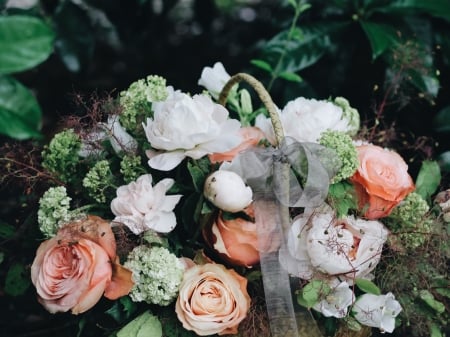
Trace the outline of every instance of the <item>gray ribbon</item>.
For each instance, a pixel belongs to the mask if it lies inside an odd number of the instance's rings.
[[[289,137],[285,137],[279,148],[255,148],[241,152],[226,169],[238,173],[252,189],[256,196],[266,196],[274,195],[282,205],[290,207],[317,207],[321,205],[327,196],[330,180],[341,167],[341,163],[335,151],[316,143],[300,143]],[[287,163],[291,167],[287,176],[281,167]]]

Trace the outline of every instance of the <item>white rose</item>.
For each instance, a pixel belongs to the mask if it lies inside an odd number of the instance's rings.
[[[213,67],[214,68],[208,67],[203,68],[200,79],[199,78],[198,84],[206,88],[216,100],[219,96],[219,95],[223,88],[230,78],[230,76],[225,69],[221,62],[216,62]]]
[[[295,218],[293,222],[287,244],[289,253],[283,264],[289,272],[301,278],[309,279],[317,272],[328,275],[339,276],[351,283],[353,279],[366,277],[375,267],[379,261],[383,245],[387,238],[388,232],[381,222],[375,221],[367,221],[349,216],[342,219],[336,219],[333,211],[322,212],[318,211],[311,214],[302,214]]]
[[[222,106],[213,102],[208,95],[196,95],[192,97],[186,94],[177,91],[170,92],[167,100],[153,103],[154,119],[148,118],[144,129],[148,140],[153,148],[164,152],[157,152],[147,151],[150,167],[160,170],[168,171],[176,167],[186,157],[198,159],[208,154],[228,151],[237,146],[241,141],[239,134],[240,125],[239,121],[228,118],[228,111]]]
[[[209,201],[222,210],[230,212],[237,212],[242,210],[248,206],[252,201],[252,191],[250,187],[246,186],[242,178],[234,172],[222,170],[218,170],[207,177],[204,186],[204,195]]]
[[[300,142],[312,142],[317,143],[322,132],[329,130],[348,132],[353,130],[354,128],[349,119],[344,116],[342,108],[328,101],[312,99],[307,99],[303,97],[299,97],[294,100],[287,103],[280,113],[280,117],[285,136],[291,137]],[[268,139],[271,143],[275,143],[275,137],[272,125],[270,119],[260,115],[256,119],[255,126],[259,127],[265,134]]]
[[[182,195],[166,195],[166,193],[174,183],[173,179],[167,178],[160,181],[154,186],[152,186],[152,177],[149,173],[139,177],[136,181],[118,188],[116,192],[117,196],[111,203],[111,209],[115,217],[114,221],[123,223],[136,235],[148,230],[152,230],[162,233],[167,233],[174,229],[176,225],[176,218],[173,210],[180,199]]]
[[[392,333],[395,327],[395,317],[401,312],[402,308],[399,302],[395,300],[395,296],[390,292],[385,295],[364,294],[357,299],[352,309],[355,315],[355,318],[362,324],[367,326],[379,328],[383,332]]]
[[[353,292],[349,287],[349,284],[345,281],[340,283],[332,289],[331,293],[315,305],[312,308],[322,313],[326,317],[332,317],[341,318],[347,316],[348,308],[353,302],[354,297]]]

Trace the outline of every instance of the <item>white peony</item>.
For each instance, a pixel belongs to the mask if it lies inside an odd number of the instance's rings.
[[[114,221],[123,223],[136,235],[148,230],[153,230],[157,232],[164,233],[172,231],[176,225],[176,218],[173,210],[183,195],[166,195],[166,193],[174,183],[173,179],[167,178],[160,181],[154,186],[152,186],[152,176],[148,174],[139,177],[136,181],[118,188],[116,192],[117,196],[111,203],[111,209],[115,217]]]
[[[334,213],[330,210],[324,211],[322,210],[308,214],[304,213],[295,218],[290,230],[287,244],[289,256],[281,258],[281,262],[289,272],[303,279],[311,279],[315,273],[321,273],[330,276],[337,276],[350,282],[354,279],[368,277],[369,273],[373,270],[379,261],[383,245],[387,238],[388,232],[381,222],[375,221],[368,221],[350,216],[340,219],[336,219]]]
[[[252,191],[250,187],[246,186],[242,178],[237,174],[231,171],[222,170],[218,170],[209,175],[206,180],[204,186],[204,195],[209,201],[222,210],[230,212],[238,212],[249,206],[252,201]]]
[[[218,99],[219,95],[223,88],[230,78],[230,76],[225,69],[221,62],[216,62],[213,67],[204,67],[202,71],[201,76],[198,82],[198,84],[206,88],[215,99]]]
[[[162,150],[158,152],[148,150],[149,166],[155,169],[166,171],[173,169],[186,157],[198,159],[208,154],[228,151],[240,144],[241,140],[239,135],[240,121],[228,118],[228,111],[222,106],[213,102],[208,95],[196,95],[192,97],[184,93],[171,90],[166,101],[153,103],[154,119],[148,118],[144,129],[148,140],[153,149]]]
[[[355,318],[362,324],[367,326],[379,328],[381,332],[385,332],[392,333],[395,328],[395,318],[402,310],[400,303],[395,298],[393,294],[389,292],[385,295],[364,294],[357,299],[352,309],[355,315]]]
[[[353,303],[354,297],[353,291],[349,288],[349,284],[345,281],[344,282],[338,283],[325,298],[313,306],[313,310],[314,309],[322,313],[326,317],[331,317],[342,318],[346,316],[348,311],[348,307]]]
[[[300,142],[312,142],[317,143],[322,132],[329,130],[348,132],[353,131],[354,127],[351,120],[344,116],[343,109],[329,101],[312,99],[307,99],[303,97],[299,97],[294,100],[287,103],[280,113],[280,117],[285,136],[291,137]],[[270,119],[260,114],[256,119],[255,126],[259,127],[265,134],[269,141],[274,144],[275,142],[275,137],[272,125]]]

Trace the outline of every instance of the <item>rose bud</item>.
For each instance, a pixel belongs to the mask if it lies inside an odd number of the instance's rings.
[[[234,172],[222,170],[218,170],[207,177],[204,187],[204,196],[213,204],[217,207],[225,211],[234,213],[242,210],[248,206],[252,201],[252,191],[250,187],[246,185],[240,176]]]

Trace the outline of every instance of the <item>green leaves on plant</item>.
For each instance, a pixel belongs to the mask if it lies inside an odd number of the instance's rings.
[[[15,15],[11,16],[0,16],[0,74],[8,74],[25,70],[30,69],[46,60],[53,51],[53,44],[54,34],[52,29],[42,20],[36,17],[21,15]]]
[[[380,295],[381,293],[380,289],[371,281],[366,279],[355,279],[355,283],[358,287],[358,288],[367,293],[373,294],[376,295]]]
[[[445,311],[445,307],[443,303],[435,299],[432,293],[427,290],[423,290],[419,291],[419,298],[423,300],[428,306],[434,310],[439,313],[443,313]]]
[[[137,306],[137,304],[131,300],[128,296],[124,296],[119,299],[119,300],[114,302],[113,306],[105,312],[107,314],[111,316],[116,322],[121,323],[131,318],[131,316],[135,313]]]
[[[372,51],[372,59],[375,59],[383,53],[389,48],[397,41],[397,37],[396,32],[393,27],[385,24],[381,24],[367,21],[360,21],[361,26],[363,29],[370,43]]]
[[[434,130],[437,132],[448,133],[450,133],[450,106],[446,106],[446,107],[440,110],[434,118],[433,121]]]
[[[42,113],[38,102],[30,91],[16,80],[8,76],[0,76],[0,133],[20,140],[35,137],[41,137],[39,132]]]
[[[337,183],[330,185],[329,190],[329,194],[330,202],[335,209],[336,209],[337,214],[338,219],[347,215],[350,209],[357,209],[357,198],[353,187],[350,183],[342,181],[342,182]]]
[[[373,10],[377,12],[389,13],[406,14],[410,14],[414,11],[418,11],[424,13],[450,21],[450,3],[446,0],[395,0],[391,1],[387,1],[385,6],[379,7]]]
[[[254,59],[250,61],[251,64],[270,73],[274,72],[273,71],[273,69],[271,65],[265,61],[263,60],[258,59]]]
[[[331,288],[326,281],[320,280],[312,280],[297,293],[297,300],[299,304],[308,308],[312,307],[331,292]]]
[[[155,337],[162,337],[162,326],[160,322],[157,317],[153,315],[148,312],[145,312],[133,320],[124,327],[117,333],[117,337],[146,337],[150,336]]]
[[[28,273],[24,265],[20,263],[14,263],[9,269],[6,276],[5,285],[4,289],[6,293],[12,296],[18,296],[24,293],[28,288],[30,284],[30,278]]]
[[[441,174],[439,164],[435,161],[424,161],[422,164],[416,180],[416,192],[424,198],[424,200],[430,200],[431,195],[436,191],[439,186],[441,179]]]

